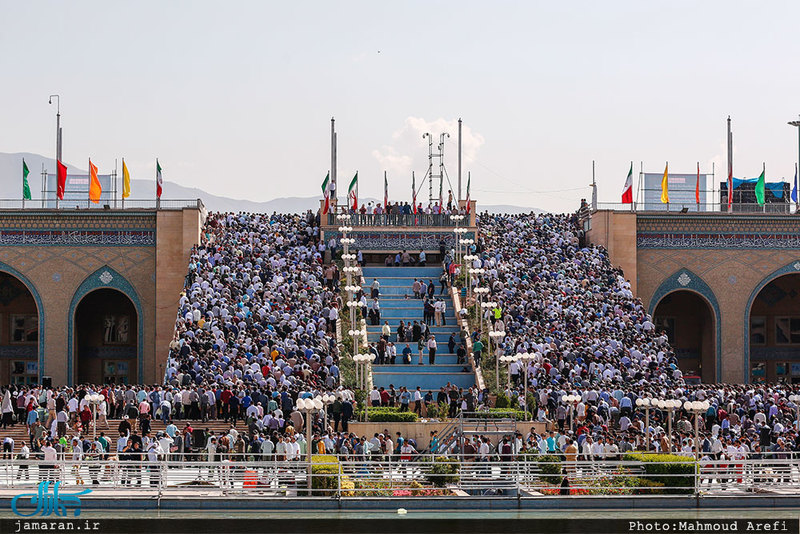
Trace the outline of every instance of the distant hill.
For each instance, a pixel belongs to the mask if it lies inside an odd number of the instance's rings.
[[[260,202],[213,195],[197,188],[187,187],[174,182],[164,181],[163,198],[178,199],[192,199],[201,198],[208,211],[231,211],[300,213],[310,209],[315,210],[319,207],[319,197],[285,197]],[[0,198],[5,199],[21,198],[21,168],[23,156],[30,171],[29,181],[33,198],[40,198],[42,164],[51,172],[55,167],[54,160],[37,154],[29,153],[0,153]],[[537,208],[506,205],[479,205],[479,210],[494,213],[528,213],[532,211],[539,213],[544,211]],[[146,180],[134,179],[131,184],[132,190],[136,192],[135,199],[155,197],[155,180]],[[86,169],[79,168],[67,163],[68,172],[87,173]],[[364,202],[378,202],[376,198],[363,198]]]

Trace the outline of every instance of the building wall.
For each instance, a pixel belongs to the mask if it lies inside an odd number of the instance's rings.
[[[39,375],[52,377],[54,384],[72,383],[76,377],[77,363],[73,315],[81,298],[95,289],[109,287],[120,290],[132,300],[139,314],[136,331],[141,364],[131,378],[151,383],[161,381],[158,370],[164,364],[174,325],[177,303],[183,283],[191,247],[198,242],[202,221],[201,208],[168,210],[25,210],[0,212],[0,270],[15,275],[28,284],[40,309]],[[0,362],[0,383],[6,383],[9,372],[8,365]],[[162,273],[156,272],[160,264]]]
[[[630,282],[632,290],[636,295],[638,286],[637,250],[636,246],[637,214],[633,212],[605,210],[592,213],[590,227],[586,234],[588,242],[605,247],[609,254],[610,261],[614,266],[622,268],[626,279]]]

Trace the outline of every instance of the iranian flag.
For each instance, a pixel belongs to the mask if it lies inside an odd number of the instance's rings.
[[[324,198],[324,202],[322,214],[324,215],[328,213],[330,208],[330,197],[328,187],[329,183],[330,173],[328,173],[321,186]]]
[[[412,173],[412,210],[414,215],[418,214],[417,213],[416,191],[415,180],[415,176],[413,172]]]
[[[163,187],[162,169],[157,158],[156,189],[156,194],[158,199],[160,199],[162,195]]]
[[[358,209],[358,172],[357,170],[348,188],[348,197],[351,207],[354,211]]]
[[[632,167],[633,169],[632,162],[626,179],[622,194],[622,204],[631,204],[633,200],[632,189]]]

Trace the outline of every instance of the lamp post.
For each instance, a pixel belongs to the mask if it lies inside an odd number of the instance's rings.
[[[490,306],[485,306],[489,303],[482,302],[484,297],[489,291],[489,288],[477,287],[473,290],[476,294],[476,301],[475,306],[476,310],[476,314],[480,313],[479,321],[481,332],[483,329],[483,317],[485,310]]]
[[[568,408],[569,426],[571,431],[573,427],[573,406],[582,399],[580,395],[562,395],[561,400]]]
[[[465,303],[465,307],[469,305],[469,300],[471,296],[471,262],[478,257],[477,256],[469,254],[463,256],[465,278],[465,282],[467,291],[467,300]]]
[[[316,398],[298,398],[296,402],[296,409],[305,415],[306,423],[306,433],[307,473],[307,486],[310,496],[312,488],[312,449],[311,440],[312,422],[313,416],[323,410],[324,404],[321,397],[317,396]]]
[[[798,165],[800,165],[800,120],[795,120],[797,121],[791,121],[787,124],[798,128]],[[800,202],[795,203],[799,206],[800,206]],[[798,201],[800,201],[800,198],[798,198]]]
[[[524,390],[523,394],[525,395],[526,411],[527,412],[529,407],[527,402],[528,382],[528,364],[531,360],[535,358],[534,354],[529,353],[519,353],[516,355],[523,364],[524,378]],[[532,418],[532,411],[531,416]]]
[[[97,416],[97,406],[104,401],[104,397],[102,395],[95,393],[96,394],[91,394],[86,397],[88,401],[92,406],[93,418],[93,441],[97,441],[96,440],[97,431],[96,433]]]
[[[499,345],[500,339],[505,336],[505,331],[497,331],[493,330],[489,332],[490,345],[493,344],[495,348]],[[499,360],[507,356],[504,356],[500,358],[495,357],[496,365],[496,388],[499,389]],[[512,359],[508,361],[509,367],[512,361],[516,361],[516,357],[512,356],[508,356]],[[509,374],[509,384],[510,382],[510,372]]]
[[[369,422],[368,414],[368,410],[370,399],[369,400],[368,377],[369,367],[375,358],[375,355],[371,353],[364,353],[362,354],[356,354],[353,358],[356,363],[357,367],[361,368],[361,380],[359,383],[359,388],[365,392],[365,421]]]
[[[672,420],[674,411],[682,405],[681,401],[676,399],[671,399],[663,400],[657,399],[653,401],[655,406],[662,410],[666,410],[667,412],[668,423],[667,434],[671,448],[673,442],[672,431]],[[668,454],[672,450],[666,451]]]
[[[793,403],[795,408],[796,418],[795,425],[798,430],[800,430],[800,395],[794,394],[789,396],[789,400]]]
[[[519,361],[519,355],[504,355],[499,358],[499,361],[503,363],[508,365],[507,378],[507,387],[511,388],[510,387],[510,365],[514,362]],[[498,379],[498,390],[499,388],[499,377]],[[494,332],[490,332],[490,336],[491,334]]]
[[[320,396],[323,404],[324,422],[324,428],[327,433],[328,427],[328,422],[327,407],[335,402],[336,398],[335,394],[331,392],[327,392]]]
[[[649,416],[649,411],[652,405],[653,407],[655,399],[647,398],[637,398],[636,403],[637,406],[645,409],[645,442],[646,452],[650,451]]]
[[[707,401],[687,401],[682,405],[686,411],[694,415],[694,425],[695,447],[695,451],[696,459],[699,460],[699,416],[707,411],[710,405]]]

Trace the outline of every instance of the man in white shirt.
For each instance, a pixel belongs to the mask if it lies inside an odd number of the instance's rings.
[[[40,465],[41,477],[44,480],[55,480],[57,474],[55,468],[55,463],[57,459],[57,453],[52,445],[52,441],[48,440],[45,446],[40,450],[43,454],[43,464]]]

